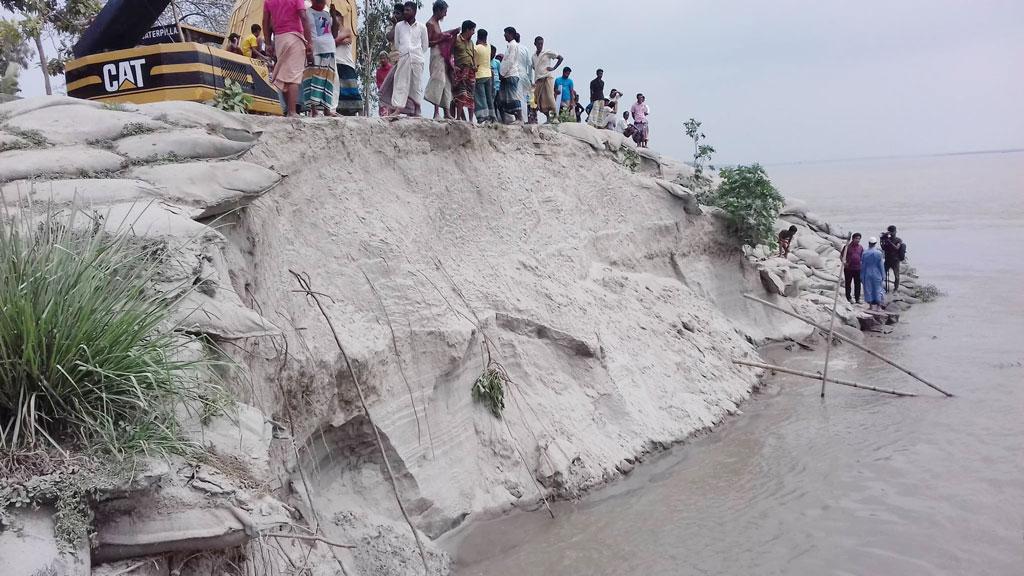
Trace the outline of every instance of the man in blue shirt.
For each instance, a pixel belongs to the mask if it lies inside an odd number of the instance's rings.
[[[574,83],[570,77],[572,70],[566,66],[563,70],[562,76],[555,80],[555,84],[556,98],[559,103],[559,110],[570,107],[571,105]]]

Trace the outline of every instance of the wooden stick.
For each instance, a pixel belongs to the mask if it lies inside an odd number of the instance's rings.
[[[826,352],[823,372],[821,380],[822,384],[821,389],[821,398],[825,398],[825,391],[829,368],[830,356],[833,341],[839,294],[840,285],[843,279],[845,270],[845,260],[849,246],[852,241],[852,234],[851,232],[847,242],[840,254],[840,267],[839,274],[835,285],[833,306],[831,312],[830,322],[826,347]]]
[[[311,536],[294,534],[276,533],[261,533],[261,536],[282,539],[290,539],[313,542],[321,542],[329,546],[338,548],[355,549],[357,546],[344,544],[331,541],[319,536]]]
[[[795,370],[783,367],[760,363],[737,360],[733,360],[733,363],[740,365],[786,373],[816,380],[822,377],[820,374]],[[831,378],[828,380],[835,384],[904,397],[916,397],[917,395],[913,393],[901,392],[896,390],[884,389],[868,385],[860,384],[850,381]]]
[[[837,332],[833,336],[839,339],[850,344],[874,357],[875,357],[900,370],[919,381],[948,397],[954,396],[928,381],[914,372],[904,367],[892,360]],[[821,330],[826,331],[825,327],[796,313],[779,306],[772,303],[748,294],[744,294],[743,297],[762,304],[804,322]]]
[[[361,386],[350,361],[330,318],[320,300],[319,294],[313,290],[308,275],[288,270],[295,278],[301,289],[300,291],[313,300],[327,324],[345,363],[349,374],[352,379],[358,395],[362,409],[374,433],[377,445],[385,466],[391,486],[399,508],[413,535],[419,551],[426,575],[430,573],[427,555],[419,535],[406,510],[397,487],[395,476],[378,429],[373,421]]]

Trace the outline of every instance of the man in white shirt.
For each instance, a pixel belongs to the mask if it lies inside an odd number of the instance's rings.
[[[544,45],[544,38],[538,36],[535,40],[536,51],[533,55],[532,60],[535,79],[534,86],[536,103],[538,111],[546,115],[549,123],[557,117],[557,105],[554,93],[554,77],[553,73],[564,61],[563,57],[552,50],[545,50]]]
[[[428,35],[426,27],[421,23],[416,22],[417,4],[412,1],[406,1],[403,7],[403,20],[396,25],[394,34],[396,48],[399,53],[399,59],[395,68],[394,83],[391,105],[396,110],[404,110],[411,115],[419,116],[423,94],[422,80],[428,51]]]
[[[522,122],[522,102],[519,87],[519,83],[522,72],[518,40],[519,36],[514,27],[509,27],[504,29],[504,37],[507,43],[507,48],[500,67],[501,84],[496,101],[496,106],[500,113],[500,118],[504,123],[507,116],[511,116],[518,122]]]

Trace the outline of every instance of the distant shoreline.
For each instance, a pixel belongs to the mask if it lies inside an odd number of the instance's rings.
[[[863,161],[894,160],[899,159],[929,158],[963,156],[1018,153],[1024,152],[1024,148],[1009,148],[1007,149],[998,149],[954,152],[938,153],[897,155],[885,156],[872,156],[817,160],[796,161],[765,163],[764,166],[786,166],[840,163]]]

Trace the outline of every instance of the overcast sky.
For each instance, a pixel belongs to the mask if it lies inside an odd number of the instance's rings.
[[[770,163],[1024,147],[1024,0],[629,0],[589,0],[578,2],[547,0],[452,0],[447,23],[453,27],[468,17],[489,30],[501,50],[500,29],[514,25],[528,43],[538,34],[565,56],[583,96],[597,66],[606,70],[606,89],[618,88],[632,98],[642,90],[651,105],[651,148],[683,159],[692,153],[681,124],[690,116],[701,120],[720,163],[754,162]],[[23,72],[24,94],[41,93],[38,69]],[[421,21],[429,17],[429,8],[421,12]]]

